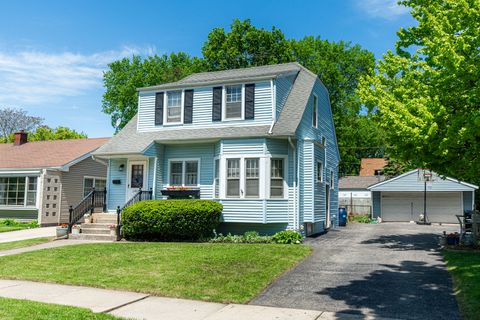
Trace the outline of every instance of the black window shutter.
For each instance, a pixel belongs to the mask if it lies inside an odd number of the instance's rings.
[[[160,93],[156,93],[155,104],[155,125],[162,125],[163,123],[163,119],[164,99],[164,92],[158,92]]]
[[[192,123],[193,109],[193,90],[185,90],[184,93],[184,124],[190,124]]]
[[[254,111],[255,97],[255,84],[246,84],[245,87],[245,119],[254,119],[255,109]]]
[[[222,119],[222,92],[223,88],[221,87],[214,87],[213,90],[213,95],[212,116],[212,121],[221,121]]]

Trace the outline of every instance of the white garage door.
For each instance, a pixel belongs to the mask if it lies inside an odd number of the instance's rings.
[[[408,192],[382,192],[381,196],[381,207],[382,219],[385,221],[414,221],[418,220],[418,216],[423,213],[424,207],[423,193],[419,192],[412,193]],[[460,192],[427,192],[427,217],[430,222],[458,223],[455,214],[463,214],[462,197]]]

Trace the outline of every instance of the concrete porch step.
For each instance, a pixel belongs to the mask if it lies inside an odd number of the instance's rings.
[[[110,235],[110,229],[108,228],[82,228],[81,230],[81,234],[90,235],[96,235],[101,234]]]
[[[110,234],[106,235],[102,234],[84,234],[82,233],[77,235],[71,234],[69,236],[70,239],[83,240],[90,240],[109,241],[116,241],[116,236],[111,236]]]
[[[81,226],[82,230],[85,229],[108,229],[110,225],[116,225],[116,221],[115,223],[82,223]]]

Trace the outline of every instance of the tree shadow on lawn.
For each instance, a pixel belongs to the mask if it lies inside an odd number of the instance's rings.
[[[440,235],[436,235],[431,233],[419,233],[415,234],[404,234],[386,235],[382,235],[376,238],[366,240],[361,242],[361,244],[377,244],[383,248],[395,250],[415,250],[432,251],[436,251],[439,247]]]
[[[449,274],[441,264],[433,265],[417,261],[403,261],[398,265],[381,265],[384,269],[374,271],[362,280],[354,280],[346,285],[328,288],[315,292],[320,295],[327,295],[332,299],[342,301],[351,308],[336,312],[339,318],[344,314],[359,314],[359,310],[375,317],[380,317],[404,319],[437,319],[453,320],[460,319],[459,310],[455,299]]]

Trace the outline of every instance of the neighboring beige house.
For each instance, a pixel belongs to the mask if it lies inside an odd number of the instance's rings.
[[[376,176],[383,175],[383,169],[387,164],[387,160],[383,158],[362,158],[361,161],[359,176],[365,177],[368,176]]]
[[[17,132],[13,144],[0,144],[0,219],[7,218],[26,220],[37,220],[43,226],[69,222],[69,206],[78,204],[93,186],[98,190],[105,188],[107,176],[107,167],[105,163],[92,158],[91,153],[107,142],[110,138],[102,138],[27,142],[27,133]]]

